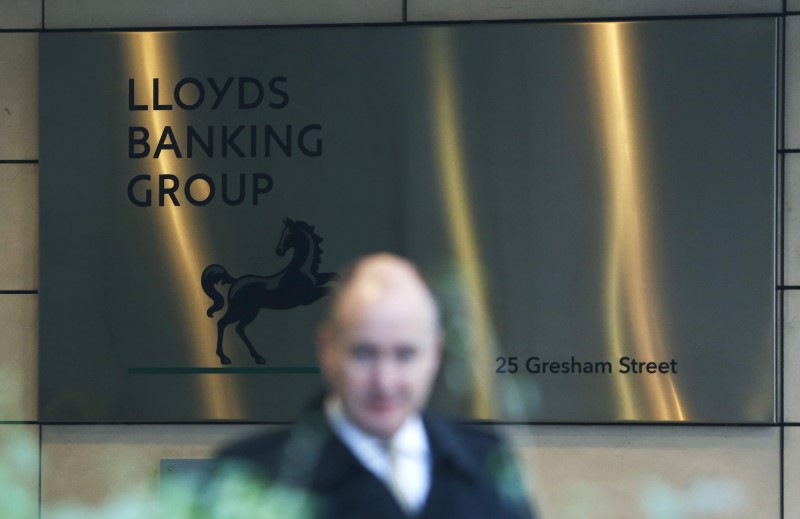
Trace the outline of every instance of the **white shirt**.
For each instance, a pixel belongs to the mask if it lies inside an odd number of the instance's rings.
[[[415,513],[421,510],[429,493],[431,482],[431,458],[428,440],[421,418],[417,415],[408,418],[398,431],[388,441],[366,434],[346,416],[340,399],[333,397],[325,401],[325,413],[332,428],[339,438],[362,464],[389,487],[393,493],[402,492],[402,497],[395,496],[408,511]],[[392,469],[392,456],[388,449],[389,443],[394,454],[395,471],[393,476]],[[401,487],[395,490],[395,486]]]

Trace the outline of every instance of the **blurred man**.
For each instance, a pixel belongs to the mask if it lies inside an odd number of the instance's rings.
[[[320,408],[286,431],[264,435],[225,449],[219,458],[253,470],[271,494],[271,505],[279,501],[292,517],[347,518],[532,518],[512,456],[504,445],[492,434],[450,424],[424,411],[442,357],[442,336],[437,305],[422,278],[410,263],[394,255],[380,254],[362,259],[344,280],[333,301],[330,319],[320,327],[318,338],[318,358],[330,391]]]

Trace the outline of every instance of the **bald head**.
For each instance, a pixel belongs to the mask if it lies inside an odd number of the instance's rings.
[[[387,321],[416,321],[425,326],[429,326],[432,333],[438,333],[439,321],[439,312],[435,301],[427,285],[411,262],[403,258],[387,253],[383,253],[365,257],[356,264],[350,274],[346,276],[333,300],[330,320],[330,324],[338,328],[349,323],[354,319],[359,319],[369,314],[377,314]]]
[[[367,433],[382,437],[392,436],[408,417],[419,412],[426,403],[438,369],[441,352],[441,338],[437,306],[426,284],[412,264],[406,260],[390,254],[378,254],[360,260],[344,281],[334,299],[330,318],[319,333],[319,354],[322,371],[334,394],[340,399],[349,418]]]

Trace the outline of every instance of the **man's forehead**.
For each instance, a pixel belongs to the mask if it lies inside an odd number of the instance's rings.
[[[334,302],[333,318],[340,327],[363,322],[385,323],[408,322],[428,323],[435,326],[438,320],[438,314],[434,300],[423,280],[411,264],[400,258],[386,254],[363,259],[356,267],[346,283],[341,289]]]
[[[430,312],[417,305],[396,306],[392,305],[376,305],[359,308],[352,308],[351,312],[341,315],[338,324],[341,333],[352,338],[359,337],[365,339],[383,340],[417,341],[422,340],[426,342],[437,335],[438,329],[436,321]]]

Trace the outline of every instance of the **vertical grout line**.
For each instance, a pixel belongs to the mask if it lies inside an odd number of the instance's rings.
[[[785,346],[784,342],[785,334],[784,314],[786,293],[782,290],[780,294],[780,303],[778,321],[780,325],[778,350],[780,359],[778,377],[779,375],[779,421],[779,514],[781,519],[785,519],[785,399],[785,379],[784,358]],[[783,13],[781,17],[780,70],[780,78],[781,96],[779,102],[781,128],[780,137],[780,150],[786,149],[786,68],[787,56],[786,40],[787,24],[787,0],[782,0]],[[786,155],[781,152],[779,165],[780,197],[780,279],[781,285],[785,285],[785,274],[786,256],[785,239],[786,167]]]
[[[786,154],[781,153],[777,156],[776,171],[777,176],[776,183],[777,195],[776,204],[778,209],[776,214],[779,238],[776,248],[778,256],[778,273],[780,287],[786,285],[785,273],[786,257],[785,236],[786,194]],[[778,357],[776,367],[778,382],[777,407],[778,421],[782,429],[785,420],[784,405],[785,382],[784,369],[784,319],[786,291],[779,290],[776,309],[777,335],[776,353]],[[776,144],[779,149],[785,149],[786,115],[785,103],[786,81],[786,19],[783,15],[779,20],[780,40],[778,48],[779,58],[777,65],[777,86],[780,90],[780,97],[776,99],[780,129]],[[781,492],[781,503],[784,496]]]
[[[776,331],[776,357],[775,367],[777,380],[776,409],[776,414],[777,424],[781,426],[785,423],[784,402],[784,350],[783,345],[784,339],[784,335],[783,331],[784,323],[785,299],[786,295],[785,291],[779,290],[777,294],[776,303],[777,322]]]
[[[779,133],[776,137],[776,145],[779,150],[785,150],[785,119],[785,79],[786,73],[785,60],[785,52],[786,28],[785,17],[780,17],[779,22],[779,39],[777,50],[779,54],[776,65],[778,77],[776,83],[776,89],[780,89],[776,98],[776,124],[779,124]],[[780,213],[776,215],[780,242],[777,244],[779,255],[776,275],[779,279],[780,286],[786,285],[785,274],[785,226],[784,222],[785,208],[785,153],[780,153],[778,159],[778,182],[776,186],[779,197],[777,201]]]
[[[779,430],[779,490],[780,494],[779,507],[780,518],[785,519],[785,481],[784,477],[785,468],[784,464],[785,440],[785,428],[782,424]]]
[[[783,116],[784,112],[782,98],[784,89],[783,85],[784,77],[784,28],[783,17],[776,19],[778,33],[775,48],[776,53],[775,66],[775,128],[774,143],[776,150],[776,159],[774,165],[774,199],[775,207],[774,216],[775,220],[774,239],[774,274],[777,284],[774,302],[774,340],[773,349],[774,361],[773,366],[775,379],[774,390],[774,408],[776,423],[780,426],[783,422],[783,320],[785,292],[783,288],[785,284],[784,275],[784,216],[785,212],[784,203],[784,175],[785,154],[781,152],[783,148]]]
[[[780,290],[779,298],[778,313],[779,311],[778,320],[779,325],[778,336],[778,353],[779,361],[776,366],[778,370],[777,374],[779,383],[778,390],[778,423],[782,428],[785,424],[785,379],[784,328],[785,324],[784,319],[786,293]]]
[[[43,427],[41,423],[38,424],[39,438],[39,446],[38,450],[39,454],[38,467],[38,519],[42,519],[42,454],[43,432]],[[41,30],[45,31],[45,0],[41,0]],[[37,382],[37,386],[41,387],[39,376],[38,361],[39,363],[38,340],[37,342],[37,369],[36,374]],[[37,69],[41,67],[39,58],[39,54],[37,50]],[[37,406],[37,421],[40,417],[38,410],[38,403]],[[41,153],[39,151],[36,162],[38,165],[38,160]],[[37,203],[38,201],[38,192],[37,194]],[[38,101],[40,104],[40,98]]]
[[[779,228],[778,231],[780,233],[778,246],[779,260],[779,270],[777,274],[779,277],[779,283],[782,288],[787,286],[785,269],[786,261],[786,225],[785,221],[786,209],[786,158],[785,154],[781,154],[778,158],[778,187],[779,192],[777,201],[780,213],[777,215]]]
[[[39,478],[38,483],[38,518],[41,519],[42,515],[42,448],[43,426],[39,423],[39,467],[38,474]]]
[[[780,79],[781,83],[780,112],[781,121],[780,144],[780,149],[784,151],[787,147],[786,142],[786,70],[786,64],[787,60],[786,55],[787,48],[786,44],[787,36],[786,36],[788,25],[785,13],[781,18],[782,24],[780,49],[781,53],[780,71],[781,75]],[[784,0],[784,13],[785,11],[785,4],[786,0]]]
[[[407,23],[408,21],[408,0],[402,0],[402,4],[403,10],[402,8],[403,14],[402,12],[403,19],[403,23]]]

